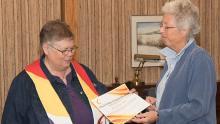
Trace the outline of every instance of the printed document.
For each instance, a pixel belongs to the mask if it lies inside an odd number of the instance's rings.
[[[92,100],[92,103],[109,119],[112,123],[117,124],[122,124],[128,121],[134,117],[136,115],[142,111],[150,105],[150,104],[143,99],[141,97],[134,93],[129,93],[129,91],[128,87],[124,84],[123,84],[118,87],[100,96],[99,96]]]

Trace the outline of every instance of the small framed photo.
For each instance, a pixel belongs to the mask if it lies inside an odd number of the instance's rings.
[[[160,39],[160,23],[162,19],[162,16],[131,16],[131,34],[132,58],[132,67],[138,67],[140,63],[140,61],[144,61],[145,62],[143,66],[163,66],[164,62],[164,59],[162,59],[163,57],[159,52],[164,46]],[[159,59],[158,57],[159,55]]]

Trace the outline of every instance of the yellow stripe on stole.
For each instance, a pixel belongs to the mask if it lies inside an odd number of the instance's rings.
[[[33,81],[35,85],[36,89],[42,104],[43,104],[44,108],[46,111],[46,112],[56,116],[65,116],[69,117],[69,115],[66,109],[60,99],[56,92],[50,83],[49,80],[43,78],[36,75],[32,73],[27,71],[27,72]]]
[[[97,95],[93,92],[95,91],[91,91],[93,90],[84,82],[85,81],[81,79],[83,78],[79,77],[81,76],[77,74],[77,76],[82,87],[84,92],[85,92],[86,96],[88,97],[89,101],[97,97]]]

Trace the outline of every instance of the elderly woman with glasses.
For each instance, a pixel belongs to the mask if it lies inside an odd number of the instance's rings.
[[[75,51],[78,47],[74,45],[74,37],[68,25],[58,20],[50,21],[45,24],[41,30],[40,35],[40,45],[43,50],[43,55],[40,59],[35,61],[31,64],[26,66],[24,70],[18,75],[17,75],[13,81],[8,94],[2,118],[1,124],[74,124],[105,124],[109,122],[104,117],[89,101],[102,93],[106,92],[106,88],[97,80],[95,76],[89,68],[79,63],[75,60],[73,58]]]
[[[147,97],[146,101],[152,104],[148,109],[149,111],[138,115],[131,120],[137,123],[142,123],[146,124],[150,123],[165,124],[216,124],[216,105],[215,101],[216,93],[216,84],[215,69],[211,58],[205,50],[196,45],[194,37],[199,31],[199,17],[198,8],[189,0],[173,0],[165,4],[162,9],[163,17],[160,28],[161,36],[161,40],[167,46],[160,52],[165,56],[166,60],[161,77],[157,84],[156,91],[156,98],[152,97]]]

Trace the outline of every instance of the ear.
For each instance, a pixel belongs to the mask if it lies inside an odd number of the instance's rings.
[[[49,48],[48,43],[44,43],[42,46],[43,51],[45,55],[48,55],[48,50]]]
[[[188,37],[188,36],[191,31],[191,29],[185,29],[181,30],[181,32],[183,35]]]
[[[189,33],[189,30],[185,29],[181,30],[180,31],[180,32],[183,38],[184,37],[188,37]]]

